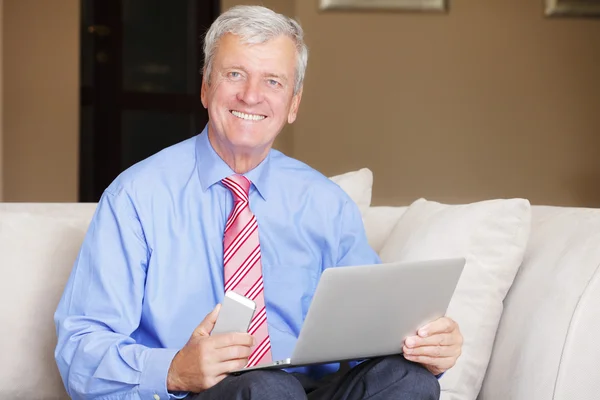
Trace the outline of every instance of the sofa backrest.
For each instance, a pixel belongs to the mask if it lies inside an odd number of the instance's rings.
[[[0,203],[0,322],[0,393],[3,397],[17,399],[68,399],[57,369],[53,354],[56,343],[56,336],[53,315],[80,247],[89,222],[95,209],[95,204],[12,204]]]
[[[370,245],[378,254],[381,250],[386,240],[394,227],[407,208],[408,207],[375,206],[367,209],[363,216],[363,220],[365,231]]]

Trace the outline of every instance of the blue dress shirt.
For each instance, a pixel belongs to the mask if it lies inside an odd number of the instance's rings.
[[[233,205],[232,193],[219,181],[234,173],[212,148],[205,128],[201,134],[166,149],[124,171],[106,190],[101,197],[55,315],[58,339],[55,355],[57,364],[68,392],[73,398],[128,399],[163,399],[181,397],[167,391],[166,378],[170,364],[177,351],[184,346],[195,328],[223,297],[223,234],[225,224]],[[324,268],[379,263],[379,258],[368,244],[358,208],[340,187],[310,167],[273,149],[264,162],[245,175],[253,183],[250,193],[250,205],[258,220],[269,334],[271,338],[273,359],[284,359],[291,355],[319,279]],[[316,378],[339,369],[338,363],[295,369]]]

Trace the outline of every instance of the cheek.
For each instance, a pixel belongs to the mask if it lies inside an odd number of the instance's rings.
[[[222,105],[227,97],[226,92],[225,94],[223,90],[217,90],[219,91],[215,91],[212,95],[212,103],[215,105]]]
[[[236,99],[236,93],[235,89],[222,82],[215,82],[214,86],[212,86],[210,91],[208,92],[209,96],[209,102],[214,105],[218,106],[226,105],[230,101]]]
[[[283,120],[287,121],[290,110],[290,102],[287,96],[276,96],[276,98],[271,99],[269,103],[274,116],[277,121]]]

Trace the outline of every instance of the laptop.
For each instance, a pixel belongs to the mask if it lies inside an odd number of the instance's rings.
[[[231,372],[235,374],[256,370],[289,368],[315,364],[322,364],[364,359],[402,353],[403,338],[414,335],[420,327],[445,315],[448,306],[465,265],[465,258],[389,263],[372,265],[330,268],[326,269],[321,276],[291,357],[252,367],[248,367]]]

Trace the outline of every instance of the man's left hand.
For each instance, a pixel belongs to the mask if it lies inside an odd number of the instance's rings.
[[[439,375],[454,366],[462,351],[463,337],[457,323],[448,317],[443,317],[430,323],[419,329],[417,335],[406,338],[404,342],[403,350],[404,356],[407,360],[422,364],[426,368],[435,375]]]

